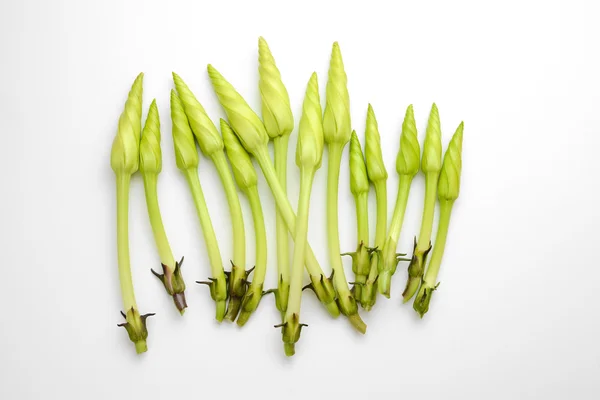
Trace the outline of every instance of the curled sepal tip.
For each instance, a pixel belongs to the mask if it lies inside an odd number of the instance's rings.
[[[276,308],[282,313],[285,313],[287,309],[289,293],[290,289],[290,284],[284,280],[282,274],[280,276],[277,289],[271,289],[264,292],[266,294],[273,293],[275,297]]]
[[[142,315],[139,314],[138,310],[132,307],[126,313],[120,312],[126,322],[117,325],[120,327],[124,327],[126,330],[130,339],[135,345],[137,353],[140,354],[147,351],[147,345],[146,341],[148,334],[146,323],[147,318],[156,314],[150,313]]]
[[[243,298],[246,292],[248,284],[249,284],[247,279],[249,275],[254,269],[254,267],[249,270],[238,272],[238,270],[242,268],[234,264],[231,260],[231,271],[227,273],[229,282],[229,301],[225,318],[226,319],[233,322],[237,317],[241,307]],[[243,275],[243,278],[234,280],[230,277]],[[262,294],[262,287],[261,292]]]
[[[396,167],[398,175],[407,175],[412,177],[418,173],[420,161],[420,148],[414,115],[413,106],[409,105],[406,111],[405,117],[402,125],[402,129],[400,139],[400,147],[396,161]]]
[[[281,327],[282,329],[282,339],[284,343],[284,349],[286,356],[293,356],[295,353],[295,345],[298,341],[303,327],[307,327],[308,325],[299,322],[299,315],[296,313],[292,313],[291,316],[287,317],[284,323],[275,326],[276,328]]]
[[[261,96],[262,116],[266,131],[269,137],[273,138],[291,133],[294,126],[294,121],[288,93],[282,81],[281,76],[266,40],[262,36],[259,39],[259,88]]]
[[[138,170],[139,166],[139,150],[141,131],[142,98],[143,90],[143,80],[144,74],[140,73],[135,80],[130,90],[125,104],[124,109],[119,118],[117,133],[113,141],[111,153],[111,167],[115,173],[121,173],[132,174]]]
[[[210,292],[211,298],[215,301],[216,305],[216,319],[219,323],[225,318],[226,310],[226,301],[228,297],[227,288],[227,283],[225,279],[218,279],[210,277],[209,276],[208,281],[196,281],[196,283],[208,286]]]
[[[413,309],[418,313],[421,318],[428,312],[429,308],[430,301],[433,293],[438,287],[439,283],[433,286],[428,283],[423,281],[416,297],[413,304]]]
[[[406,286],[402,294],[404,303],[408,302],[414,295],[417,291],[425,271],[425,265],[428,255],[432,248],[430,241],[429,246],[424,252],[417,251],[417,241],[415,237],[414,243],[413,254],[408,269],[408,278]]]
[[[366,324],[363,322],[358,313],[358,308],[354,296],[350,293],[346,296],[338,296],[337,299],[338,306],[342,314],[348,318],[354,328],[363,334],[366,332]]]
[[[186,288],[181,271],[182,263],[183,265],[184,257],[180,261],[175,263],[175,267],[172,273],[170,268],[164,264],[161,264],[163,272],[161,275],[152,269],[151,271],[163,284],[166,290],[173,298],[175,304],[182,316],[187,306],[185,295],[185,288]]]
[[[319,300],[326,308],[331,316],[335,318],[339,316],[340,312],[339,308],[336,302],[336,293],[332,281],[332,277],[328,278],[325,275],[322,274],[318,275],[310,275],[311,283],[305,286],[302,290],[309,289],[314,291]]]
[[[239,315],[236,322],[239,327],[244,326],[252,314],[257,308],[265,292],[263,292],[263,285],[262,284],[258,285],[250,285],[242,298]]]

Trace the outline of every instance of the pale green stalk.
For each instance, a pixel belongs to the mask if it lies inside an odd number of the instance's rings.
[[[263,213],[257,186],[257,175],[249,155],[245,151],[237,138],[227,123],[221,119],[220,124],[222,134],[228,158],[232,167],[234,177],[238,187],[248,197],[253,218],[255,235],[256,257],[253,279],[244,295],[242,299],[240,312],[237,321],[238,326],[244,325],[258,306],[263,295],[263,286],[266,274],[267,262],[267,241]],[[247,282],[248,272],[245,278],[245,282]]]
[[[312,185],[316,171],[320,168],[323,151],[323,136],[322,113],[319,94],[317,75],[313,73],[307,86],[299,128],[298,141],[296,152],[296,163],[300,169],[300,193],[298,205],[298,215],[295,233],[295,239],[288,305],[282,325],[282,336],[285,354],[289,356],[295,355],[295,344],[299,339],[302,327],[306,325],[299,323],[300,315],[304,268],[307,243],[308,225],[310,198]]]
[[[278,277],[277,282],[277,289],[275,293],[276,305],[279,311],[283,313],[287,310],[287,301],[289,295],[290,279],[290,268],[289,235],[287,226],[279,208],[280,207],[276,207],[276,232],[277,254]],[[284,193],[287,197],[287,179],[288,145],[290,134],[277,137],[273,139],[274,155],[274,165],[278,180]]]
[[[409,301],[417,291],[424,272],[427,256],[431,248],[431,235],[433,227],[433,221],[435,209],[436,195],[436,188],[438,183],[438,179],[442,165],[442,156],[441,133],[439,115],[437,106],[433,103],[428,123],[423,149],[423,155],[421,163],[421,168],[425,176],[425,190],[424,205],[420,233],[417,241],[416,241],[412,259],[408,268],[408,279],[403,295],[404,302]]]
[[[355,131],[352,131],[349,153],[350,179],[350,188],[355,201],[357,224],[357,248],[355,252],[341,254],[347,255],[352,257],[352,267],[355,277],[355,281],[352,290],[355,300],[360,303],[363,288],[370,270],[370,254],[373,250],[368,247],[369,239],[368,214],[368,202],[369,184],[365,161],[359,140]]]
[[[260,36],[259,41],[259,88],[261,96],[262,119],[267,133],[273,141],[274,151],[274,163],[278,179],[285,193],[287,189],[287,159],[289,136],[293,129],[294,123],[288,93],[281,79],[281,75],[266,41]],[[278,208],[276,208],[276,231],[278,278],[278,288],[274,290],[277,308],[284,314],[286,310],[289,291],[289,238],[287,226]]]
[[[365,157],[368,177],[375,189],[377,208],[376,232],[374,245],[378,249],[378,253],[376,257],[371,257],[371,265],[369,274],[362,294],[361,303],[362,307],[367,311],[371,309],[375,303],[376,299],[378,278],[381,262],[381,251],[384,247],[387,228],[387,180],[388,176],[383,159],[377,121],[372,107],[369,103],[367,114],[365,136]]]
[[[231,217],[233,240],[233,251],[232,268],[229,278],[229,294],[230,300],[225,318],[231,321],[235,320],[240,308],[242,298],[246,290],[245,249],[245,231],[242,211],[234,181],[225,156],[223,140],[212,121],[208,116],[203,107],[185,83],[177,74],[173,73],[173,79],[193,133],[204,155],[211,158],[217,170],[224,188],[229,207]]]
[[[362,333],[366,333],[366,326],[359,316],[356,302],[348,286],[343,267],[340,251],[338,216],[338,198],[339,176],[342,153],[345,146],[351,138],[351,134],[349,106],[349,97],[347,87],[347,79],[339,46],[336,41],[333,45],[330,63],[329,74],[326,91],[327,96],[323,122],[325,143],[327,143],[329,155],[328,166],[327,193],[327,226],[330,262],[332,266],[334,285],[337,295],[338,306],[343,314],[348,317],[353,326]]]
[[[382,260],[378,283],[379,291],[389,298],[390,294],[391,278],[396,271],[397,265],[400,260],[408,261],[402,258],[405,254],[396,253],[396,249],[400,236],[412,181],[419,169],[420,159],[420,146],[418,141],[417,132],[413,109],[412,105],[408,105],[402,127],[400,138],[400,146],[396,161],[396,170],[399,176],[399,183],[396,201],[392,218],[388,231],[382,253]]]
[[[162,154],[160,144],[161,136],[159,115],[155,99],[151,104],[143,130],[140,145],[140,171],[143,177],[147,208],[155,242],[160,258],[163,274],[158,273],[151,269],[152,273],[162,282],[168,294],[172,297],[179,312],[183,315],[187,305],[185,295],[185,284],[181,272],[183,257],[180,263],[175,261],[164,227],[159,207],[157,187],[158,176],[162,168]]]
[[[437,188],[440,205],[440,214],[437,234],[431,258],[417,295],[412,306],[422,318],[428,310],[432,294],[438,287],[437,279],[445,247],[452,210],[454,202],[458,198],[460,190],[460,180],[462,165],[462,150],[463,130],[464,126],[462,121],[453,136],[449,144],[445,154]]]
[[[285,221],[289,232],[294,233],[296,228],[296,217],[285,192],[281,186],[267,148],[269,138],[262,122],[241,96],[225,78],[209,64],[208,72],[215,91],[227,115],[230,124],[245,149],[256,158],[269,185],[281,214]],[[335,292],[329,278],[325,276],[311,248],[307,245],[306,267],[310,275],[312,288],[321,302],[327,309],[330,314],[335,317],[340,313],[335,301]]]
[[[142,96],[143,90],[143,73],[140,73],[134,82],[129,93],[122,113],[119,118],[118,129],[112,145],[110,165],[116,176],[117,218],[117,247],[119,276],[124,310],[121,314],[127,322],[117,325],[125,328],[131,341],[135,344],[136,352],[140,354],[148,350],[146,341],[148,334],[146,326],[146,319],[153,314],[140,315],[135,297],[130,263],[129,246],[128,223],[129,193],[131,175],[139,169],[139,149],[141,130]]]
[[[199,158],[191,129],[181,101],[175,91],[171,90],[171,115],[173,127],[172,132],[177,166],[184,174],[189,185],[205,239],[206,247],[213,277],[205,282],[198,282],[209,286],[211,296],[216,304],[216,320],[222,321],[226,313],[227,283],[217,239],[214,231],[199,179],[198,174],[198,168]]]

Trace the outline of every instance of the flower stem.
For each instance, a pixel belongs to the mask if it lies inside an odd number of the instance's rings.
[[[400,175],[399,183],[396,201],[387,239],[384,244],[382,254],[383,258],[382,269],[379,273],[378,288],[380,293],[389,298],[390,294],[391,280],[392,275],[395,273],[398,261],[397,258],[396,249],[399,240],[404,218],[413,177],[412,175]]]
[[[245,231],[242,212],[236,187],[226,159],[224,151],[216,151],[211,154],[211,158],[218,172],[225,191],[229,207],[231,218],[233,234],[233,250],[232,269],[229,281],[229,294],[230,298],[226,316],[227,320],[234,321],[238,313],[242,298],[246,290],[245,277],[246,279],[245,260]]]
[[[196,209],[200,222],[204,236],[212,274],[214,280],[209,283],[211,295],[217,306],[216,317],[217,321],[222,321],[225,314],[227,294],[227,285],[217,239],[212,224],[196,168],[185,169],[185,176],[192,192]]]
[[[384,248],[387,225],[387,187],[385,178],[374,182],[377,206],[377,210],[376,233],[374,246],[380,250]],[[361,304],[366,311],[370,310],[375,303],[376,299],[378,281],[379,267],[379,257],[371,257],[371,266],[362,295]]]
[[[435,241],[435,246],[433,249],[429,265],[425,274],[417,295],[414,300],[413,307],[419,314],[422,318],[428,310],[432,293],[437,289],[437,279],[445,247],[454,200],[440,200],[440,216],[438,228]]]
[[[163,224],[158,201],[157,185],[158,175],[156,172],[142,172],[143,176],[146,202],[150,221],[155,241],[160,257],[163,274],[152,271],[162,282],[168,294],[173,297],[174,302],[181,315],[183,315],[187,306],[185,295],[185,283],[181,274],[181,263],[177,263],[174,258]]]
[[[327,233],[328,237],[330,261],[334,274],[333,279],[335,289],[338,295],[338,305],[342,313],[349,318],[353,326],[363,334],[366,330],[366,326],[358,314],[356,302],[348,286],[343,267],[341,256],[339,236],[338,213],[338,199],[339,177],[342,153],[345,143],[341,143],[333,142],[328,145],[329,152],[327,186]]]
[[[425,274],[424,281],[428,284],[435,285],[441,264],[444,251],[451,217],[451,213],[454,201],[444,200],[440,200],[440,218],[435,241],[435,247],[432,252],[431,258]]]
[[[366,246],[369,242],[368,201],[368,192],[358,194],[355,198],[356,207],[357,223],[357,238],[359,243],[363,242]]]
[[[137,306],[134,291],[130,263],[128,225],[128,215],[129,201],[130,175],[125,173],[117,173],[117,248],[118,254],[119,276],[124,310],[137,309]]]
[[[355,283],[353,289],[354,297],[356,301],[360,301],[362,297],[362,293],[369,271],[369,252],[367,248],[369,241],[368,210],[368,192],[361,192],[354,196],[355,200],[357,221],[357,239],[358,243],[356,252],[352,253],[343,253],[343,255],[351,255],[353,259],[353,270],[355,277]]]
[[[175,265],[175,261],[173,255],[164,227],[159,207],[157,189],[157,183],[158,175],[154,173],[145,173],[143,176],[146,201],[150,221],[156,245],[158,250],[161,263],[165,265],[173,272]]]
[[[278,206],[276,209],[276,231],[277,253],[278,279],[278,288],[276,294],[276,303],[280,312],[285,313],[287,306],[289,287],[290,272],[289,245],[289,236],[287,227]],[[273,141],[274,147],[274,160],[276,175],[285,195],[287,192],[287,161],[289,134],[275,137]]]
[[[296,228],[296,216],[286,195],[277,178],[277,175],[269,156],[266,146],[253,153],[257,160],[270,187],[277,204],[277,206],[285,222],[289,232],[293,234]],[[330,286],[330,280],[324,274],[309,244],[306,245],[306,259],[305,264],[307,270],[311,276],[312,287],[322,303],[333,317],[339,316],[339,310],[335,302],[335,293],[332,293]]]
[[[424,206],[420,233],[414,250],[412,259],[408,268],[408,278],[406,287],[403,293],[403,302],[409,301],[414,295],[418,289],[420,283],[424,272],[427,256],[431,248],[431,235],[433,227],[433,223],[435,208],[439,171],[426,173],[425,180],[426,187],[425,191]]]
[[[267,245],[266,232],[263,213],[257,186],[255,185],[247,188],[246,192],[252,213],[255,234],[256,258],[252,281],[242,300],[241,310],[237,322],[238,326],[242,326],[246,323],[250,316],[257,308],[263,293],[263,286],[266,274],[267,262]]]
[[[295,232],[295,242],[291,272],[290,289],[288,304],[284,319],[282,333],[286,355],[291,356],[295,353],[294,347],[299,338],[302,326],[299,322],[303,282],[303,272],[304,268],[307,244],[308,221],[311,189],[314,177],[315,170],[301,167],[300,174],[301,178],[300,187],[300,192],[298,204],[298,214]]]

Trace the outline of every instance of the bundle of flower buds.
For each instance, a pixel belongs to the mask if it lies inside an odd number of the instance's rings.
[[[300,315],[303,289],[311,289],[333,319],[343,314],[355,329],[364,334],[367,328],[359,314],[359,306],[367,312],[375,305],[378,293],[390,298],[392,278],[400,261],[409,261],[406,285],[402,294],[405,303],[414,297],[413,309],[422,317],[429,310],[446,243],[452,210],[460,189],[463,122],[459,124],[443,156],[441,126],[437,105],[432,106],[421,152],[412,104],[407,107],[400,133],[396,168],[399,183],[391,222],[387,217],[387,172],[382,153],[380,134],[373,106],[367,105],[364,150],[350,119],[350,99],[341,51],[337,42],[333,44],[326,88],[325,109],[321,108],[317,73],[310,75],[299,121],[295,158],[300,174],[298,207],[295,213],[287,194],[287,163],[289,138],[295,124],[288,94],[266,40],[259,38],[258,64],[261,105],[260,116],[212,65],[208,65],[208,76],[228,120],[213,122],[196,96],[179,75],[173,73],[174,88],[170,95],[172,131],[176,163],[188,182],[203,233],[209,269],[197,269],[193,274],[204,275],[210,270],[208,279],[196,282],[207,285],[216,308],[216,319],[234,321],[242,327],[257,309],[264,295],[273,293],[275,305],[282,315],[274,326],[281,329],[285,355],[293,355],[303,327]],[[110,164],[116,175],[118,268],[123,301],[124,327],[139,354],[147,350],[147,318],[153,314],[140,315],[135,298],[129,255],[128,222],[129,186],[132,175],[139,169],[143,177],[149,221],[155,240],[160,267],[152,270],[182,316],[187,306],[181,260],[175,260],[162,220],[158,198],[158,176],[162,168],[160,120],[155,99],[151,104],[142,130],[142,73],[134,81],[119,121],[117,133],[113,141]],[[233,232],[233,253],[222,256],[198,174],[199,158],[196,143],[217,169],[227,200]],[[309,207],[314,178],[321,166],[324,149],[328,151],[327,173],[327,227],[329,267],[322,268],[309,243]],[[342,156],[349,142],[350,189],[353,195],[357,224],[356,249],[341,254],[338,221],[338,191]],[[268,290],[264,288],[267,269],[267,238],[253,157],[257,161],[276,203],[277,260],[277,286]],[[421,227],[410,258],[397,250],[412,183],[420,168],[425,177],[425,192]],[[255,260],[247,264],[244,219],[237,190],[249,201],[255,237]],[[369,234],[368,198],[371,184],[376,198],[376,230],[373,239]],[[344,274],[342,255],[351,256],[354,279],[350,283]],[[431,242],[436,202],[440,205],[435,242]],[[268,147],[272,139],[274,148],[272,160]],[[290,237],[295,244],[290,252]]]

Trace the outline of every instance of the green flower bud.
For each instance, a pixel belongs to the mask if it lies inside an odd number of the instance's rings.
[[[384,165],[379,134],[377,121],[371,104],[369,104],[368,108],[366,124],[365,141],[365,154],[367,173],[370,181],[374,182],[387,179],[388,175]]]
[[[455,200],[458,198],[460,190],[460,182],[462,163],[462,144],[464,123],[461,122],[451,140],[444,156],[443,164],[438,183],[438,196],[440,200]]]
[[[294,126],[294,121],[288,93],[281,79],[281,75],[277,67],[268,45],[264,38],[259,37],[259,88],[261,96],[262,106],[262,117],[267,134],[272,138],[291,133]]]
[[[425,173],[432,172],[436,173],[440,171],[442,162],[442,155],[441,132],[439,116],[438,110],[435,102],[432,106],[426,131],[425,141],[423,147],[423,154],[421,164],[422,171]]]
[[[257,175],[250,157],[237,138],[229,125],[222,118],[220,121],[221,130],[227,154],[231,164],[235,180],[239,188],[243,191],[245,191],[249,188],[257,185]]]
[[[406,111],[405,117],[403,122],[400,140],[400,148],[397,156],[396,165],[397,173],[401,175],[415,176],[419,169],[420,159],[420,147],[418,139],[416,125],[414,117],[413,106],[409,105]]]
[[[140,73],[135,80],[131,88],[126,101],[124,109],[119,119],[117,133],[113,141],[111,153],[111,167],[115,173],[123,173],[132,174],[138,170],[139,164],[139,154],[141,123],[143,84],[143,73]]]
[[[201,150],[205,156],[210,157],[214,152],[222,150],[224,146],[222,138],[214,124],[207,114],[203,107],[185,83],[177,74],[173,72],[173,79],[180,99],[188,119],[193,133],[197,140]]]
[[[369,190],[369,182],[368,180],[366,166],[360,142],[355,131],[352,131],[349,150],[350,160],[349,158],[350,170],[350,187],[352,194],[356,196],[362,193],[367,193]]]
[[[192,131],[185,113],[180,99],[175,91],[171,89],[171,108],[172,132],[177,166],[180,170],[184,171],[191,168],[197,168],[199,162],[199,158]]]
[[[351,124],[349,98],[347,86],[347,79],[339,46],[337,42],[334,42],[332,50],[326,92],[326,103],[323,120],[324,136],[325,143],[346,143],[350,140],[351,134]]]
[[[159,114],[155,99],[152,100],[147,117],[142,133],[140,144],[140,171],[143,173],[160,173],[162,166],[162,156],[160,144],[161,139]]]
[[[268,143],[269,139],[264,126],[260,119],[243,98],[227,80],[213,67],[209,64],[207,68],[209,76],[220,103],[226,112],[229,123],[248,152],[253,153]]]
[[[305,97],[303,104],[303,113],[299,125],[298,138],[298,142],[296,150],[296,164],[300,167],[319,168],[321,164],[324,144],[322,118],[322,112],[320,102],[317,74],[313,72],[307,86]]]

